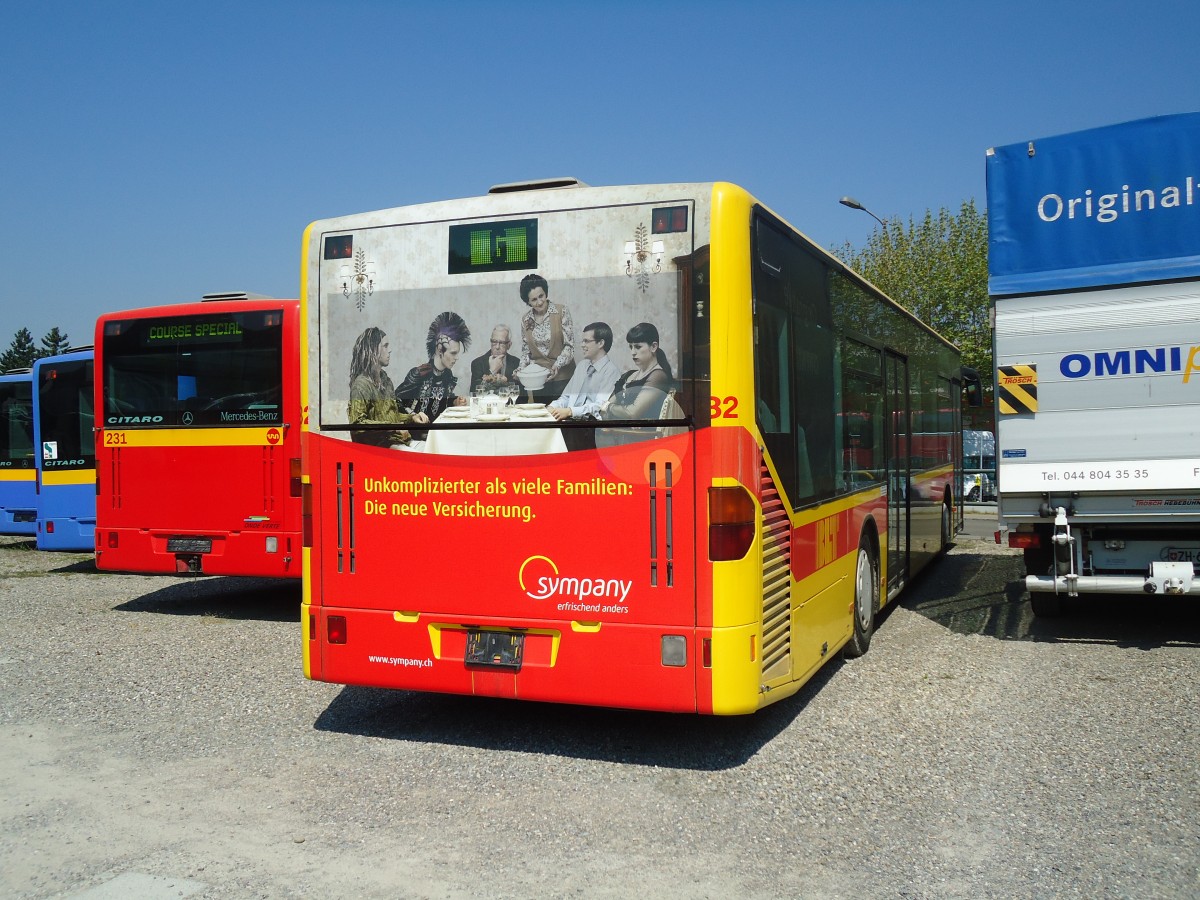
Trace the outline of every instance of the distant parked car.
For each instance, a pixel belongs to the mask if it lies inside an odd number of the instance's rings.
[[[988,473],[977,472],[971,473],[964,473],[962,491],[962,496],[968,501],[974,502],[996,500],[995,482]]]

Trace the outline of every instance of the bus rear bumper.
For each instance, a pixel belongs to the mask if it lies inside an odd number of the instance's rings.
[[[697,679],[709,677],[699,662],[699,640],[696,628],[652,625],[576,623],[554,620],[523,622],[520,629],[508,628],[510,624],[474,617],[470,627],[434,616],[409,617],[388,611],[306,606],[302,607],[306,646],[306,675],[313,680],[372,687],[675,712],[712,712],[698,706]],[[467,663],[468,637],[471,630],[523,634],[520,666]],[[681,640],[687,651],[681,665],[664,664],[664,634]]]
[[[0,509],[0,534],[29,536],[36,535],[36,510],[32,508],[27,509],[10,507]]]
[[[52,517],[37,520],[36,539],[37,549],[55,551],[93,551],[94,545],[95,519],[79,519],[68,517]]]
[[[300,536],[297,532],[242,532],[235,534],[163,532],[132,528],[111,528],[102,526],[96,529],[95,544],[97,568],[104,571],[134,572],[150,574],[209,575],[296,578],[301,577]]]

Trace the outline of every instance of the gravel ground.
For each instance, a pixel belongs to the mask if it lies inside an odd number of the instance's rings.
[[[749,718],[719,720],[389,692],[306,682],[300,671],[298,586],[241,579],[186,580],[98,574],[86,555],[38,553],[23,539],[0,538],[0,893],[6,897],[624,897],[637,893],[671,897],[954,898],[1200,896],[1200,727],[1200,620],[1194,604],[1107,601],[1051,623],[1033,620],[1018,585],[1020,557],[970,536],[915,584],[884,620],[867,656],[851,662],[832,661],[800,694]]]

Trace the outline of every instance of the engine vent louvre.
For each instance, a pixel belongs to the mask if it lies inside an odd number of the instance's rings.
[[[763,518],[763,631],[762,664],[764,681],[788,673],[790,661],[791,603],[791,559],[790,522],[779,493],[764,464],[760,474]]]

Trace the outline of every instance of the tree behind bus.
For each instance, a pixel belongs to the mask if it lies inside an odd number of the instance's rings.
[[[66,351],[69,346],[68,336],[55,325],[41,340],[41,351],[36,347],[31,334],[27,328],[21,328],[15,333],[10,345],[0,356],[0,372],[18,368],[30,368],[36,359],[60,354]]]
[[[900,218],[886,218],[882,229],[876,229],[860,250],[847,243],[833,251],[864,277],[961,348],[964,363],[980,373],[985,392],[991,393],[992,354],[989,309],[987,258],[988,237],[986,213],[978,209],[973,198],[963,202],[957,214],[944,206],[935,213],[928,209],[919,221],[910,216],[906,225]]]

